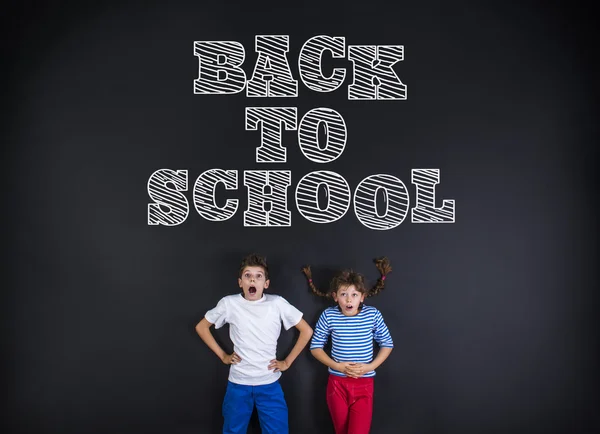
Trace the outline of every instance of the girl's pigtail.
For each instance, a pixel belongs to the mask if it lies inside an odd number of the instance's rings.
[[[381,257],[374,260],[377,269],[379,270],[381,276],[377,281],[374,287],[369,290],[368,296],[372,296],[377,295],[380,291],[384,289],[386,277],[392,270],[389,259],[386,257]]]
[[[314,284],[312,278],[312,273],[309,265],[306,266],[302,268],[302,270],[307,279],[309,286],[314,294],[323,297],[330,297],[330,295],[326,293],[324,293],[318,290]]]

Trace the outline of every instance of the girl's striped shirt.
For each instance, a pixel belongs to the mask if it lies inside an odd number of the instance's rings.
[[[339,310],[338,306],[327,308],[321,315],[316,325],[312,339],[310,349],[323,348],[330,335],[332,340],[331,358],[338,363],[343,362],[370,363],[373,359],[373,340],[377,342],[379,346],[393,348],[393,342],[388,329],[379,310],[372,306],[364,305],[356,316],[346,316]],[[329,368],[329,372],[334,375],[345,376],[342,372]],[[375,371],[370,371],[363,377],[375,377]]]

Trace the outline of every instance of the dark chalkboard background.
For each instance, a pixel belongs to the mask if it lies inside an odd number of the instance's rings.
[[[384,292],[368,302],[382,310],[397,347],[377,375],[373,433],[589,433],[599,428],[598,401],[597,262],[597,191],[592,187],[597,154],[597,83],[591,60],[594,50],[591,14],[575,3],[492,2],[426,2],[325,6],[321,4],[168,2],[163,5],[126,1],[117,3],[13,2],[2,10],[3,85],[4,262],[2,331],[5,393],[3,422],[10,433],[218,433],[222,424],[220,412],[228,371],[196,335],[193,327],[222,296],[235,292],[239,260],[253,250],[268,256],[272,275],[272,290],[301,309],[312,326],[327,303],[310,295],[299,267],[310,262],[322,287],[339,267],[353,267],[376,280],[372,258],[386,254],[395,266]],[[246,47],[245,71],[250,77],[256,59],[254,40],[256,34],[290,35],[289,64],[299,81],[297,55],[305,41],[315,35],[345,36],[347,45],[405,45],[405,60],[393,67],[408,88],[407,101],[347,101],[347,87],[353,77],[348,59],[326,60],[325,67],[348,67],[345,85],[332,94],[317,94],[299,82],[299,98],[246,98],[244,93],[230,96],[193,95],[193,82],[199,72],[192,42],[199,40],[236,40]],[[351,209],[340,221],[326,225],[310,223],[299,214],[292,196],[299,179],[320,168],[342,174],[353,189],[366,176],[384,172],[404,180],[414,206],[415,191],[409,177],[413,168],[440,168],[437,198],[456,200],[455,224],[412,224],[409,217],[395,229],[377,232],[363,227]],[[147,226],[147,178],[158,169],[188,170],[188,201],[197,175],[212,168],[243,170],[274,169],[293,171],[288,200],[293,222],[290,228],[244,228],[242,213],[247,203],[245,187],[219,195],[241,200],[237,215],[223,223],[207,222],[192,208],[187,221],[176,227]],[[297,106],[299,119],[313,107],[329,107],[341,113],[348,127],[348,143],[340,159],[323,166],[308,161],[298,149],[296,132],[284,132],[288,163],[267,165],[254,162],[260,134],[244,129],[244,109],[249,106]],[[305,351],[282,378],[293,433],[333,433],[324,397],[327,370]],[[287,354],[297,334],[293,331],[282,334],[278,353]],[[226,348],[231,349],[226,328],[216,334]],[[250,432],[260,432],[254,419]]]

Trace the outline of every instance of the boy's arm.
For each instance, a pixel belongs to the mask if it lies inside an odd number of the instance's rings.
[[[234,352],[230,355],[225,352],[216,341],[211,332],[210,328],[213,324],[209,322],[205,317],[196,325],[195,329],[200,337],[204,342],[219,358],[224,364],[236,364],[240,362],[241,358]]]
[[[312,329],[304,319],[301,319],[299,323],[295,327],[299,330],[300,334],[296,343],[286,358],[282,361],[272,360],[268,366],[268,370],[274,370],[274,372],[283,371],[287,370],[292,364],[300,353],[309,342],[313,333]]]

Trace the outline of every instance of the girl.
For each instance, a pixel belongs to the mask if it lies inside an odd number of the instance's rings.
[[[329,368],[330,374],[327,387],[327,402],[334,426],[336,434],[369,434],[372,419],[373,401],[373,382],[376,370],[389,356],[393,347],[393,341],[381,314],[375,307],[364,305],[364,298],[378,294],[384,287],[386,276],[392,269],[387,258],[381,258],[375,261],[381,276],[373,288],[366,290],[363,276],[351,270],[344,270],[331,281],[330,293],[320,292],[313,283],[310,265],[302,269],[314,294],[324,297],[331,297],[338,305],[325,309],[318,320],[311,343],[310,350],[314,357]],[[331,358],[323,349],[330,335],[332,339]],[[375,358],[373,358],[373,339],[377,342],[380,348]]]

